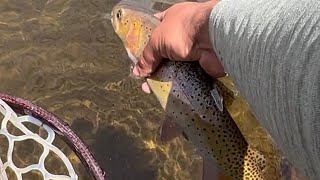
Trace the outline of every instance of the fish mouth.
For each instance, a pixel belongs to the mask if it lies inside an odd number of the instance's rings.
[[[113,12],[109,13],[107,13],[103,15],[103,19],[105,19],[113,21],[112,18],[113,20]]]
[[[112,13],[106,13],[102,15],[102,19],[111,21],[111,25],[114,27],[113,13],[113,11],[110,12]]]

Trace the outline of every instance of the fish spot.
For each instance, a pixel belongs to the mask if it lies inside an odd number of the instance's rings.
[[[193,123],[194,121],[196,120],[192,118]]]
[[[206,131],[206,128],[203,128],[203,131]]]

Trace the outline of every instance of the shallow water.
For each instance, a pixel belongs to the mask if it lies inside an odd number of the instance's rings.
[[[198,179],[201,172],[200,166],[201,164],[200,157],[194,153],[193,147],[182,138],[176,139],[171,143],[164,144],[157,140],[158,129],[162,120],[163,112],[153,96],[146,96],[140,89],[140,85],[129,76],[129,63],[127,55],[120,41],[116,36],[109,22],[102,19],[103,13],[109,13],[111,9],[118,1],[98,0],[77,1],[73,0],[57,0],[51,1],[47,4],[47,0],[0,0],[0,91],[27,99],[44,108],[54,113],[69,123],[78,135],[86,142],[101,165],[111,179]]]
[[[158,133],[164,114],[154,96],[144,94],[140,89],[140,83],[129,77],[129,63],[127,55],[120,41],[115,34],[109,21],[103,20],[104,14],[110,12],[112,7],[119,1],[111,0],[49,0],[0,0],[0,91],[27,99],[55,114],[70,124],[73,129],[87,144],[110,179],[182,179],[200,179],[202,163],[200,157],[195,152],[193,146],[182,137],[177,138],[169,143],[164,143],[158,140]],[[240,128],[245,132],[245,136],[252,145],[266,154],[271,161],[276,161],[280,158],[278,152],[263,131],[255,121],[253,115],[249,113],[242,101],[236,101],[230,108]],[[160,9],[166,8],[167,4],[157,3],[153,8]],[[150,1],[144,0],[145,7],[149,7],[153,5]],[[271,167],[269,172],[276,172],[278,167]]]

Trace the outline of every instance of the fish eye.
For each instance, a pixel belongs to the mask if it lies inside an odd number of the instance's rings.
[[[119,9],[116,14],[116,17],[119,19],[121,19],[122,15],[122,11],[123,10]]]

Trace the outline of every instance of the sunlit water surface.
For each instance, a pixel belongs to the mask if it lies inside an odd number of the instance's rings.
[[[169,143],[163,143],[158,140],[159,127],[163,118],[163,112],[154,97],[145,95],[140,88],[140,84],[129,76],[129,63],[127,55],[120,41],[116,36],[109,21],[102,19],[103,14],[111,12],[112,7],[119,1],[101,0],[54,0],[48,3],[44,0],[0,0],[0,91],[28,99],[54,113],[69,123],[75,132],[86,142],[101,165],[111,179],[198,179],[201,172],[201,164],[200,157],[194,153],[193,147],[182,138],[175,139]]]

